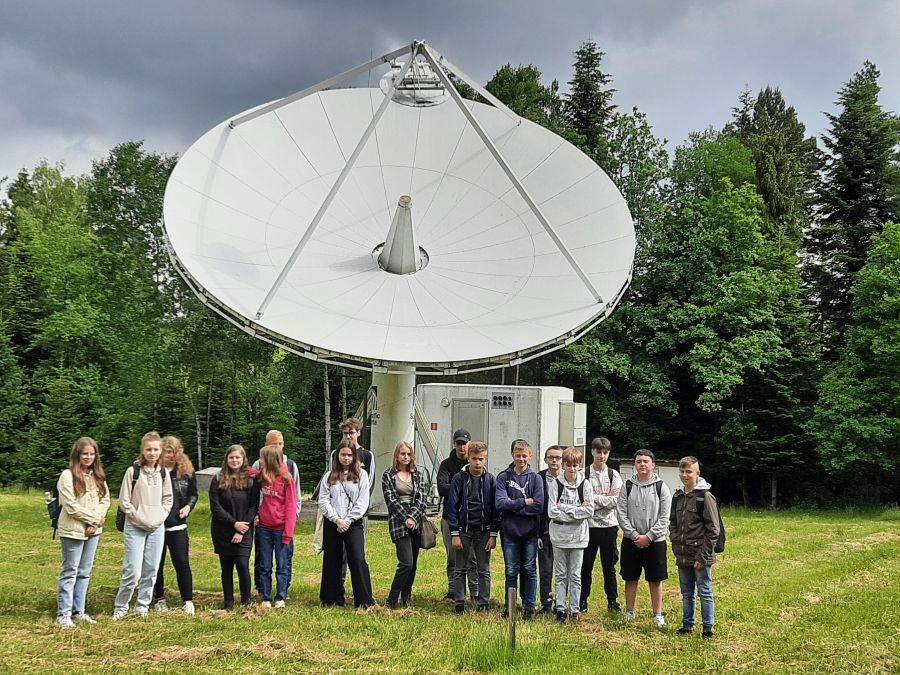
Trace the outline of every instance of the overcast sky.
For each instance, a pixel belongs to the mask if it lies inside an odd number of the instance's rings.
[[[98,1],[0,0],[0,179],[41,161],[64,162],[70,173],[85,172],[117,142],[143,138],[149,150],[180,154],[207,129],[249,107],[287,95],[415,39],[423,39],[483,83],[504,63],[537,65],[547,80],[570,80],[574,50],[586,39],[594,39],[606,54],[602,67],[613,76],[617,104],[626,110],[635,105],[647,113],[658,135],[669,139],[670,150],[692,131],[725,123],[741,89],[778,85],[811,133],[821,134],[826,125],[823,111],[833,111],[837,91],[868,58],[881,69],[882,103],[888,110],[900,110],[900,3],[896,0],[630,0],[557,0],[553,2],[498,0],[391,1],[207,0]]]

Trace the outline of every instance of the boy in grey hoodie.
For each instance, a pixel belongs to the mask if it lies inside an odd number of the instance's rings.
[[[562,459],[564,470],[561,476],[547,481],[548,501],[549,532],[554,554],[554,571],[556,579],[556,620],[561,623],[566,622],[566,599],[568,590],[569,617],[573,620],[580,618],[581,570],[584,550],[588,542],[588,520],[594,512],[592,485],[579,470],[583,459],[583,453],[572,446],[563,452]]]
[[[625,582],[626,608],[625,621],[634,620],[638,584],[642,571],[648,583],[656,627],[664,628],[666,624],[662,611],[663,600],[662,583],[667,577],[666,540],[671,508],[671,493],[667,485],[654,473],[655,457],[651,451],[641,448],[634,455],[635,473],[618,496],[617,507],[618,523],[623,532],[621,552],[621,575]]]
[[[677,490],[673,498],[670,522],[672,548],[676,559],[683,602],[682,628],[678,630],[678,634],[692,634],[695,621],[695,589],[701,600],[702,637],[710,640],[713,636],[714,616],[714,600],[712,586],[712,567],[715,562],[715,545],[719,536],[719,518],[716,498],[709,492],[710,484],[700,476],[700,465],[696,457],[688,456],[679,461],[679,475],[684,488]]]

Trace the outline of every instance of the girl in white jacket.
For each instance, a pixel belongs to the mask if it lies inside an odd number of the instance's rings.
[[[554,570],[556,581],[556,620],[563,624],[566,620],[566,599],[568,593],[568,606],[569,616],[573,621],[579,618],[581,587],[581,570],[584,550],[588,542],[588,520],[594,513],[593,492],[591,483],[585,479],[580,470],[583,454],[579,449],[569,447],[563,453],[564,474],[552,482],[548,481],[548,516],[550,520],[549,531],[554,553]]]
[[[346,554],[347,566],[350,572],[355,606],[360,609],[374,606],[370,572],[365,556],[365,534],[363,519],[369,508],[370,479],[360,463],[354,450],[347,441],[342,441],[337,450],[332,456],[332,468],[324,474],[319,487],[319,508],[324,517],[322,546],[323,552],[320,600],[323,606],[345,605],[344,585],[342,578],[342,557]]]

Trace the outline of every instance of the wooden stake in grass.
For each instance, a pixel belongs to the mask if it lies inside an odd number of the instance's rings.
[[[507,588],[508,625],[509,629],[509,644],[510,652],[515,651],[516,641],[516,637],[517,595],[516,588]]]

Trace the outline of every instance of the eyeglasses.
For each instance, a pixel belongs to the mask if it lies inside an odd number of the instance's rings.
[[[342,431],[342,435],[345,436],[355,435],[359,433],[357,430],[349,430],[347,431]]]
[[[546,459],[547,462],[554,461],[561,461],[563,457],[559,456],[548,456]]]

